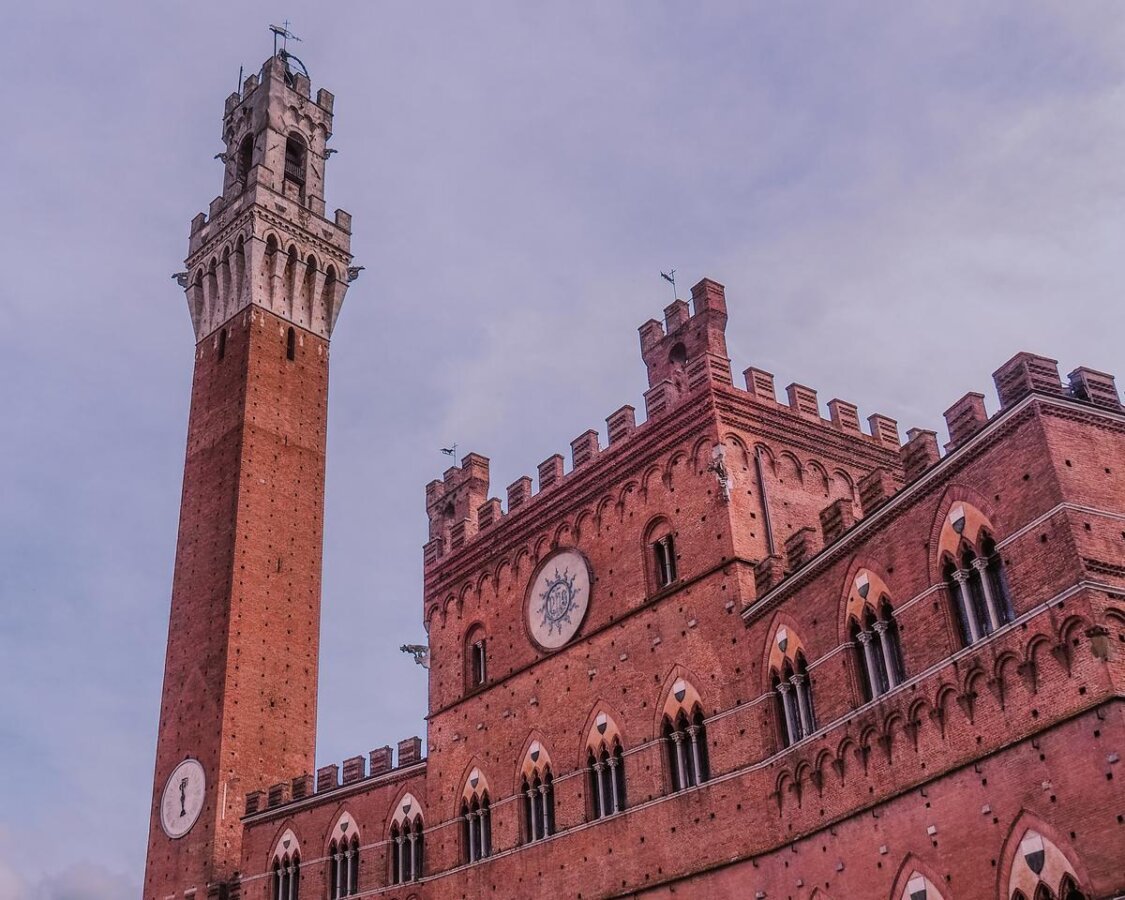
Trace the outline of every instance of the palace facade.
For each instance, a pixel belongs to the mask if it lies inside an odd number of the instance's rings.
[[[493,497],[487,458],[472,452],[425,489],[429,525],[420,613],[428,635],[428,739],[411,738],[314,770],[328,342],[350,280],[350,216],[324,217],[323,182],[333,101],[283,52],[227,100],[222,134],[228,148],[225,190],[193,224],[184,283],[198,342],[145,886],[148,899],[220,897],[252,900],[673,897],[930,900],[1076,900],[1125,894],[1125,703],[1125,415],[1112,376],[1079,366],[1063,382],[1055,360],[1021,352],[994,373],[1000,408],[989,414],[982,394],[970,392],[947,410],[948,442],[917,428],[901,438],[897,422],[835,398],[823,407],[814,389],[791,383],[779,401],[771,374],[751,366],[736,385],[726,347],[727,302],[723,285],[707,278],[639,329],[648,382],[642,424],[626,405],[555,455]]]

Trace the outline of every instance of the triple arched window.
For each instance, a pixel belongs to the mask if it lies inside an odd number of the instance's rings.
[[[856,667],[864,699],[870,701],[900,684],[904,678],[904,673],[898,627],[890,601],[884,596],[877,605],[865,604],[860,611],[849,619],[849,634],[854,646],[856,657]]]
[[[779,666],[771,672],[771,681],[776,698],[781,736],[783,746],[790,746],[816,731],[815,713],[806,659],[803,652],[799,651],[792,657],[784,657]]]
[[[985,533],[976,547],[963,541],[955,558],[947,553],[944,569],[946,585],[952,599],[963,643],[967,647],[1011,622],[1014,617],[1002,559],[992,538]]]
[[[520,788],[523,830],[525,842],[538,841],[554,833],[555,823],[553,775],[549,758],[538,740],[530,744],[521,769]]]
[[[331,841],[328,850],[328,883],[330,900],[356,895],[359,891],[359,866],[360,846],[358,834],[353,832],[350,839],[346,836]]]
[[[491,855],[491,807],[487,784],[479,769],[474,768],[470,774],[463,795],[461,807],[463,858],[468,863],[473,863]]]
[[[300,900],[300,856],[298,851],[294,851],[292,855],[287,853],[274,859],[271,875],[271,900]]]
[[[594,819],[617,814],[625,808],[625,778],[622,747],[619,739],[614,738],[610,746],[603,741],[598,747],[587,747],[587,761],[588,787]]]
[[[419,811],[411,815],[400,816],[393,822],[390,832],[391,856],[391,884],[401,884],[419,880],[423,872],[424,848],[424,834],[423,819]]]
[[[662,722],[662,733],[671,788],[673,792],[696,786],[706,781],[710,777],[705,719],[701,703],[695,690],[681,678],[674,683],[671,696],[666,700]]]

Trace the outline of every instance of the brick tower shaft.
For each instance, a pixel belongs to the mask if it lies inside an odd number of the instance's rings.
[[[350,259],[350,217],[338,210],[334,222],[323,218],[324,145],[331,132],[332,95],[323,90],[311,102],[307,76],[280,54],[227,100],[223,131],[227,147],[224,193],[193,221],[187,273],[181,275],[197,340],[144,891],[144,898],[223,897],[238,866],[241,843],[240,804],[246,791],[314,768],[329,340],[346,289]]]

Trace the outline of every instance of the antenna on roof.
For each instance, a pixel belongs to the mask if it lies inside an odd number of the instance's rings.
[[[674,300],[679,298],[676,292],[675,277],[675,269],[671,268],[668,273],[661,271],[660,274],[663,279],[669,282],[672,286],[674,296]]]

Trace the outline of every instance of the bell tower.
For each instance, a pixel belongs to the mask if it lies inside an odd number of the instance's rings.
[[[350,215],[340,210],[325,217],[324,184],[334,96],[322,88],[312,99],[308,74],[296,58],[281,50],[225,101],[222,135],[225,169],[222,195],[192,221],[186,271],[176,277],[185,290],[195,337],[195,359],[144,886],[144,900],[227,898],[239,861],[244,793],[314,769],[329,343],[351,276]]]

